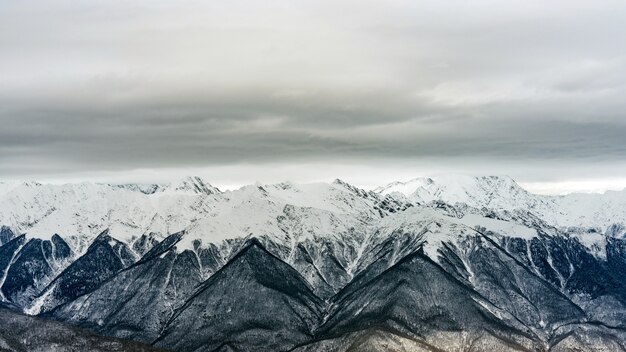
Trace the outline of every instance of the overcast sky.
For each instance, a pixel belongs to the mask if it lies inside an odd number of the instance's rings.
[[[626,182],[626,6],[623,1],[459,1],[270,0],[264,1],[169,1],[149,0],[129,1],[27,1],[0,0],[0,179],[78,180],[159,182],[191,173],[203,176],[216,185],[228,188],[258,180],[262,182],[331,180],[338,177],[365,187],[426,175],[443,173],[508,174],[537,192],[553,193],[624,188]]]

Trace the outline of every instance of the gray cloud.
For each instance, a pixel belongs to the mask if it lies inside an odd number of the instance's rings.
[[[424,170],[436,163],[438,169],[464,172],[511,173],[529,181],[556,180],[566,169],[578,171],[600,166],[610,173],[621,173],[626,165],[626,99],[626,47],[620,44],[626,34],[626,10],[620,1],[521,1],[517,2],[395,1],[383,3],[364,1],[244,1],[222,2],[186,1],[172,3],[157,1],[86,3],[33,1],[0,3],[0,177],[41,177],[141,169],[223,167],[248,164],[246,171],[263,164],[281,165],[312,163],[368,165]],[[592,171],[577,174],[593,178]]]

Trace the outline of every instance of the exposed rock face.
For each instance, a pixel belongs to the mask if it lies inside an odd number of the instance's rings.
[[[114,239],[106,232],[102,232],[88,248],[86,253],[72,263],[51,282],[34,300],[28,312],[33,315],[49,311],[60,305],[73,300],[82,295],[92,291],[105,281],[124,268],[132,264],[136,259],[133,254],[125,244]]]
[[[330,184],[295,185],[291,183],[247,186],[235,191],[221,192],[200,179],[190,178],[167,185],[29,185],[13,187],[0,202],[0,246],[0,302],[12,309],[41,314],[104,335],[131,339],[179,351],[402,351],[439,350],[626,351],[626,242],[622,224],[626,223],[626,192],[617,192],[601,195],[539,196],[526,192],[510,179],[487,177],[455,180],[429,179],[394,185],[374,192],[363,190],[338,180]]]
[[[218,272],[200,286],[197,291],[181,308],[167,325],[162,335],[156,342],[157,346],[187,351],[222,350],[287,350],[310,339],[313,329],[321,317],[323,302],[315,296],[304,278],[294,269],[264,249],[258,241],[252,240]]]
[[[189,251],[177,254],[175,246],[183,234],[175,234],[167,238],[151,250],[139,261],[105,282],[95,290],[53,310],[50,314],[56,318],[104,334],[122,338],[126,338],[149,343],[156,339],[165,323],[169,320],[175,309],[183,303],[193,291],[194,287],[202,281],[196,255]]]
[[[54,235],[50,240],[32,239],[28,241],[20,247],[18,252],[8,253],[4,260],[7,260],[10,256],[9,266],[6,270],[6,276],[1,287],[3,297],[16,304],[24,307],[28,306],[35,296],[66,266],[73,255],[73,253],[65,241],[59,235]],[[5,246],[14,247],[12,241]],[[24,237],[20,237],[16,239],[19,242],[24,241],[19,239]]]
[[[98,335],[67,325],[45,319],[17,314],[4,308],[0,308],[0,351],[41,351],[70,352],[81,351],[104,352],[156,352],[161,350],[131,341],[126,341]]]
[[[537,336],[511,316],[505,313],[448,273],[421,252],[416,252],[404,258],[390,268],[369,281],[348,286],[333,298],[331,311],[325,322],[317,331],[316,337],[322,342],[312,344],[307,350],[315,350],[318,345],[328,346],[331,339],[359,339],[374,332],[386,332],[391,335],[404,336],[426,348],[437,350],[468,350],[473,346],[482,346],[490,350],[515,349],[521,350],[538,348]]]
[[[1,226],[0,229],[0,246],[7,243],[11,240],[16,236],[14,232],[12,231],[10,227],[6,226]]]

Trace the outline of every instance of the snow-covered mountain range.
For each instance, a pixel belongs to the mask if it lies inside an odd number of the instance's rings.
[[[416,178],[406,182],[395,182],[375,189],[374,191],[385,195],[389,194],[401,199],[406,199],[415,203],[428,203],[434,201],[443,201],[450,204],[463,203],[472,207],[511,211],[520,210],[530,211],[550,224],[559,227],[569,227],[574,226],[604,230],[616,223],[622,223],[626,217],[626,191],[608,191],[602,194],[592,193],[576,193],[558,196],[549,196],[533,194],[523,189],[512,179],[508,177],[476,177],[455,175],[430,178]]]
[[[198,177],[190,177],[165,185],[118,185],[85,183],[54,185],[31,182],[0,184],[0,302],[29,314],[45,316],[100,333],[182,351],[209,350],[300,350],[304,351],[393,350],[559,350],[596,348],[612,351],[626,348],[626,192],[546,196],[529,193],[508,177],[447,176],[396,182],[367,191],[338,180],[331,183],[251,185],[225,193]]]

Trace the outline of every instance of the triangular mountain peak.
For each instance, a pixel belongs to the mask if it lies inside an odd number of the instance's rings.
[[[322,341],[359,331],[366,332],[372,329],[377,329],[399,335],[410,336],[424,345],[432,346],[434,350],[450,350],[450,346],[461,345],[466,341],[478,344],[487,343],[493,346],[493,350],[501,350],[509,344],[517,347],[533,343],[527,332],[515,328],[525,329],[522,325],[504,315],[501,322],[494,315],[506,313],[501,312],[469,287],[454,278],[419,250],[408,255],[391,267],[369,281],[355,283],[333,298],[330,313],[324,324],[316,331],[317,339]],[[489,341],[485,341],[484,331],[490,331],[493,336],[488,337]],[[511,322],[515,327],[507,325]]]
[[[94,239],[94,243],[96,241],[107,241],[111,238],[110,234],[110,230],[108,228],[99,233],[98,236]]]
[[[218,188],[213,186],[208,182],[204,180],[198,176],[189,176],[173,182],[166,186],[164,192],[177,193],[207,194],[208,195],[222,193]]]
[[[198,287],[197,291],[182,307],[169,322],[163,334],[156,342],[157,346],[179,350],[195,350],[201,347],[210,350],[218,349],[227,338],[234,350],[276,350],[294,346],[307,340],[321,316],[323,302],[314,294],[305,279],[293,268],[267,251],[258,239],[250,238],[235,256],[217,272]]]
[[[369,191],[358,187],[338,178],[332,182],[332,185],[336,186],[341,187],[361,197],[362,197],[366,198],[371,196],[375,196],[375,193],[373,191]]]

